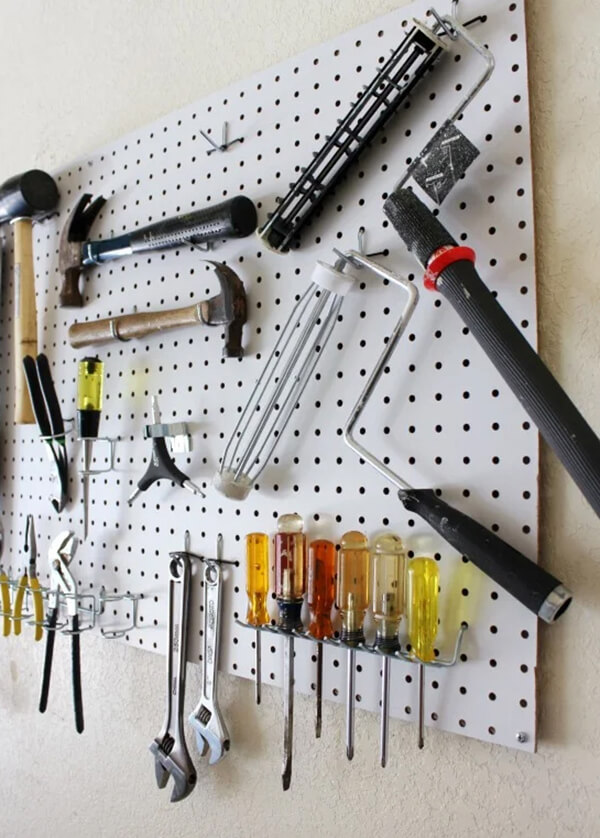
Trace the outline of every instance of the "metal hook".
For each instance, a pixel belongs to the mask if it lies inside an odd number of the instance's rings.
[[[228,123],[226,120],[223,124],[222,129],[221,144],[219,145],[208,135],[204,131],[200,130],[200,133],[204,138],[213,147],[207,151],[207,156],[217,151],[223,152],[235,143],[240,142],[244,139],[240,137],[230,141],[228,141]]]

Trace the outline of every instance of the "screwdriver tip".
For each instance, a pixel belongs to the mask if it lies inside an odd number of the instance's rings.
[[[382,755],[380,762],[381,767],[384,768],[386,767],[387,761],[385,757],[383,756]]]
[[[284,791],[286,791],[290,788],[291,782],[291,770],[282,774],[282,786]]]
[[[418,746],[419,750],[422,750],[424,746],[424,742],[423,738],[419,738],[418,742]]]
[[[352,760],[354,755],[354,748],[350,746],[347,746],[346,751],[347,758],[348,760]]]

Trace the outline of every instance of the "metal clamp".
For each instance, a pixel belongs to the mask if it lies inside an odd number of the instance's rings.
[[[382,657],[387,657],[434,668],[454,666],[458,662],[464,635],[468,628],[467,622],[462,622],[457,634],[453,652],[451,658],[437,658],[433,661],[423,661],[410,651],[396,650],[389,650],[365,643],[349,644],[336,637],[317,639],[306,631],[292,630],[292,634],[296,637],[308,640],[314,643],[320,643],[346,649],[353,649]],[[262,631],[283,636],[289,636],[290,631],[284,631],[275,625],[269,624],[258,626],[250,625],[236,618],[236,624],[249,629]]]
[[[144,426],[144,438],[162,438],[166,439],[170,453],[186,453],[192,451],[192,438],[187,422],[178,422],[176,423],[157,423],[149,424]]]
[[[79,471],[80,477],[85,477],[94,476],[110,472],[115,469],[115,452],[116,444],[120,438],[98,437],[79,437],[77,441],[84,442],[88,441],[93,442],[101,441],[109,443],[110,450],[109,457],[109,463],[108,467],[101,469],[84,469]]]

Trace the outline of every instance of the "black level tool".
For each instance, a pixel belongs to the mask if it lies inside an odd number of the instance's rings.
[[[600,516],[600,440],[528,342],[481,279],[474,266],[474,252],[467,247],[460,247],[439,221],[411,190],[399,189],[385,201],[384,211],[403,241],[427,270],[426,283],[442,293],[453,306],[539,429],[543,437],[557,455],[596,513]]]
[[[60,407],[54,386],[47,357],[40,353],[35,359],[27,354],[23,359],[23,368],[33,410],[40,432],[41,438],[46,446],[49,459],[53,464],[54,470],[52,477],[57,489],[50,498],[52,505],[58,514],[63,510],[67,502],[68,462],[64,425]]]

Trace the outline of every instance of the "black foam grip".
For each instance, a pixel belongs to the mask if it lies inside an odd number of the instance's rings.
[[[540,616],[540,610],[550,595],[561,584],[558,580],[476,521],[445,502],[429,489],[399,490],[399,497],[405,508],[421,517],[451,545],[532,612]],[[570,601],[569,597],[549,621],[553,621],[564,612]]]
[[[470,261],[460,260],[443,270],[437,282],[437,288],[455,309],[539,429],[544,439],[557,455],[596,513],[600,516],[600,440],[542,361],[485,285]],[[385,202],[384,211],[401,237],[423,265],[427,264],[432,254],[441,247],[455,242],[442,225],[410,190],[398,190]]]
[[[39,712],[44,713],[47,708],[48,699],[53,656],[54,642],[55,638],[58,613],[58,609],[49,609],[47,616],[47,636],[44,663],[41,693],[39,705]]]
[[[80,654],[80,639],[78,615],[75,615],[72,620],[72,672],[73,698],[76,729],[78,733],[82,733],[84,729],[83,709],[81,683]]]

